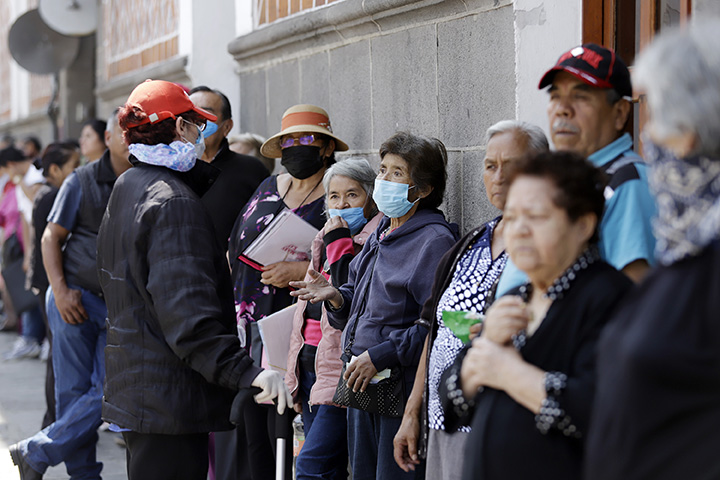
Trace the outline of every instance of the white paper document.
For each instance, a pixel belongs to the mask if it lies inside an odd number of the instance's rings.
[[[319,230],[288,209],[285,209],[274,218],[270,224],[248,247],[241,256],[257,264],[256,268],[284,261],[306,261],[310,259],[312,242]]]
[[[296,304],[294,304],[281,310],[262,319],[257,322],[263,345],[265,354],[267,355],[268,366],[277,371],[282,373],[286,372],[293,318],[295,312]]]

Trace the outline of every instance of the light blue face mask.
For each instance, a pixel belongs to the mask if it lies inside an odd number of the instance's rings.
[[[206,139],[212,135],[218,130],[218,126],[219,125],[214,122],[208,121],[206,121],[206,126],[204,130],[203,131],[203,135],[205,139]]]
[[[351,207],[353,208],[339,209],[328,209],[328,213],[330,217],[341,216],[348,224],[350,231],[353,236],[360,232],[360,231],[368,221],[364,216],[363,207]]]
[[[375,179],[375,184],[373,194],[373,198],[380,212],[390,218],[397,218],[401,217],[407,213],[419,199],[412,203],[408,199],[409,186],[406,184],[387,181],[379,179]]]

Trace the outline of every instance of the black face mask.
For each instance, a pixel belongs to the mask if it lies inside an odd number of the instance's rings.
[[[312,146],[299,145],[291,147],[282,150],[281,164],[285,167],[290,175],[295,178],[300,180],[308,178],[318,172],[324,165],[324,160],[320,155],[320,147]]]

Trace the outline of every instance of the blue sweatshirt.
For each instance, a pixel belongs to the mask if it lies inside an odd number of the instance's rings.
[[[384,218],[364,246],[362,251],[351,261],[348,282],[339,289],[344,299],[343,307],[336,311],[328,310],[329,321],[336,328],[343,329],[343,351],[346,347],[358,313],[360,317],[351,351],[356,356],[368,350],[371,360],[378,371],[400,365],[405,367],[405,379],[411,386],[420,357],[427,329],[415,324],[425,301],[430,295],[436,267],[443,254],[455,244],[458,236],[457,226],[449,224],[439,210],[419,210],[404,224],[379,241],[379,234],[389,227],[390,219]]]

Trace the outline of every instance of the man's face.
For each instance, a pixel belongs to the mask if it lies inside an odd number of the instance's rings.
[[[206,150],[215,151],[219,146],[221,142],[228,134],[232,127],[232,121],[222,117],[222,100],[217,94],[210,92],[199,91],[192,94],[190,98],[194,105],[217,116],[216,122],[218,126],[218,131],[205,140],[206,146]]]
[[[547,109],[552,141],[557,150],[572,151],[587,157],[598,150],[613,142],[622,130],[629,111],[629,104],[624,99],[611,106],[607,101],[607,90],[593,87],[583,82],[566,72],[556,73],[549,91],[550,101]]]

